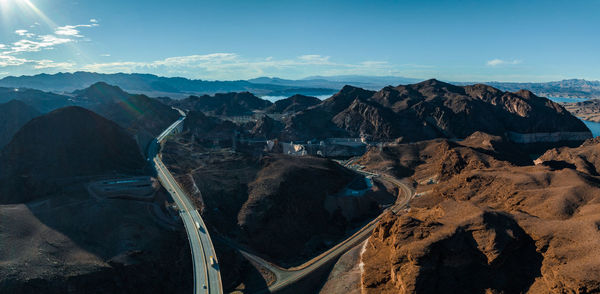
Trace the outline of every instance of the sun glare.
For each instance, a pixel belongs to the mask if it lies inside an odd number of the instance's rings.
[[[50,26],[55,26],[54,22],[45,15],[32,1],[28,0],[0,0],[0,12],[5,23],[9,18],[18,17],[32,17],[32,16],[41,20]],[[15,10],[18,9],[18,11]]]

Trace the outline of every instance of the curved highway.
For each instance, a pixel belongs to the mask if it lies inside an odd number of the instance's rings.
[[[194,269],[194,293],[223,293],[221,279],[215,252],[213,245],[203,220],[190,199],[176,181],[163,163],[158,153],[161,142],[180,127],[185,118],[185,113],[178,109],[182,116],[157,137],[148,148],[148,160],[152,160],[161,184],[167,189],[180,209],[180,214],[187,232],[192,252]],[[262,292],[275,292],[283,289],[332,261],[368,238],[384,213],[364,226],[348,238],[320,255],[299,266],[285,269],[277,266],[251,253],[231,240],[223,239],[224,242],[240,251],[245,257],[273,272],[277,281]],[[397,214],[407,205],[414,195],[413,190],[403,183],[391,176],[374,174],[358,169],[347,163],[346,167],[351,168],[362,174],[380,177],[394,184],[401,190],[404,197],[385,210]]]
[[[233,242],[226,240],[229,245],[236,248],[242,254],[247,258],[273,272],[276,277],[276,282],[262,291],[266,293],[279,291],[300,280],[307,275],[332,261],[354,247],[367,240],[376,226],[383,214],[382,213],[351,236],[325,252],[305,263],[299,266],[285,269],[277,266],[249,252]],[[380,175],[367,172],[354,168],[351,166],[347,166],[362,174],[376,176],[380,177],[394,184],[401,190],[404,197],[396,201],[396,203],[385,210],[397,214],[407,205],[414,195],[414,193],[410,187],[393,177],[386,175]]]
[[[201,217],[189,197],[181,188],[162,161],[159,154],[160,144],[166,138],[180,128],[185,118],[185,113],[177,109],[180,113],[183,116],[175,122],[164,131],[152,142],[148,148],[148,160],[152,162],[157,174],[159,180],[163,186],[171,195],[180,210],[180,215],[183,221],[188,237],[192,254],[194,275],[194,294],[207,293],[211,293],[220,294],[224,292],[222,286],[220,272],[216,254],[209,234]]]

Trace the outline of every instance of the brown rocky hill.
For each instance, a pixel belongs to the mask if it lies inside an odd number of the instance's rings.
[[[595,256],[600,247],[600,236],[597,225],[600,220],[600,183],[595,165],[600,152],[598,139],[588,141],[578,148],[566,148],[549,151],[533,165],[518,166],[510,162],[484,156],[485,144],[470,143],[447,148],[441,152],[420,156],[422,162],[415,164],[413,177],[418,194],[411,202],[409,211],[395,215],[387,214],[373,232],[362,258],[364,265],[362,280],[366,293],[593,293],[600,291],[600,260]],[[442,171],[445,164],[447,172],[435,182],[419,181]],[[434,147],[437,143],[431,143],[415,151],[418,155],[428,153],[425,149]],[[371,154],[362,160],[377,159],[376,154]],[[394,157],[387,149],[383,149],[384,156]],[[389,166],[402,165],[393,161]],[[456,160],[440,160],[443,158],[456,158]]]
[[[595,176],[600,176],[600,137],[595,137],[597,138],[586,140],[580,147],[574,148],[565,147],[549,150],[535,161],[536,164],[541,164],[555,168],[562,168],[569,167],[577,170],[581,172]]]
[[[18,100],[12,100],[8,102],[0,105],[0,149],[10,141],[15,133],[26,123],[35,117],[41,115],[38,111],[32,107]]]
[[[388,144],[381,148],[375,147],[369,149],[357,162],[364,165],[370,170],[392,174],[398,178],[411,177],[418,181],[431,178],[436,180],[449,178],[465,170],[513,165],[526,165],[532,163],[527,154],[522,152],[518,147],[502,138],[484,133],[477,132],[461,141],[450,141],[446,139],[435,139],[406,144]]]
[[[293,139],[309,139],[336,136],[353,137],[364,136],[377,141],[401,140],[407,142],[411,142],[436,138],[464,138],[475,132],[480,131],[495,135],[508,136],[515,141],[527,143],[562,140],[582,141],[592,136],[584,124],[559,105],[545,98],[538,97],[528,91],[506,92],[481,84],[461,87],[434,80],[429,80],[416,84],[393,87],[387,87],[375,92],[349,86],[344,87],[341,91],[317,105],[298,113],[287,120],[284,136]],[[542,136],[520,135],[532,133],[554,133],[555,137]]]
[[[297,94],[293,96],[283,99],[277,101],[272,105],[268,107],[265,111],[268,113],[285,113],[296,112],[304,110],[312,106],[319,104],[322,101],[315,97],[306,96]]]
[[[219,93],[212,96],[207,95],[199,96],[191,96],[185,99],[177,100],[170,100],[171,105],[185,109],[203,112],[210,115],[223,116],[237,116],[252,115],[254,110],[262,110],[273,104],[266,100],[259,98],[248,92],[233,93]]]
[[[152,139],[158,135],[179,117],[178,111],[154,98],[150,98],[144,95],[136,95],[130,94],[122,90],[118,87],[99,82],[83,90],[75,91],[75,100],[77,104],[85,107],[115,122],[132,134],[140,147],[142,151]]]
[[[215,141],[227,141],[229,145],[236,133],[240,128],[239,126],[230,121],[222,120],[218,118],[204,115],[202,112],[194,111],[190,111],[187,115],[184,121],[184,131],[189,131],[194,137],[194,141],[209,144]]]
[[[25,202],[44,195],[57,189],[57,181],[64,180],[73,177],[119,172],[136,173],[143,167],[144,161],[134,141],[128,133],[116,124],[88,110],[78,107],[66,107],[36,118],[24,125],[14,136],[11,142],[3,148],[0,154],[0,180],[2,189],[0,193],[0,203]]]
[[[264,138],[268,139],[277,138],[280,134],[284,127],[283,123],[270,117],[266,115],[263,115],[254,122],[250,122],[247,126],[249,136],[256,138]]]
[[[248,184],[248,199],[244,204],[238,214],[238,223],[250,245],[254,248],[259,248],[260,252],[277,259],[290,258],[292,251],[297,255],[310,255],[310,242],[315,243],[319,241],[321,235],[328,235],[335,236],[345,231],[346,222],[341,214],[337,215],[326,210],[324,204],[326,196],[335,194],[352,181],[357,176],[333,162],[326,159],[307,157],[271,156],[263,159],[261,163],[262,167],[252,182]]]

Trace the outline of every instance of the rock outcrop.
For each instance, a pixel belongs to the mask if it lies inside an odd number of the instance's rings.
[[[410,203],[410,209],[397,215],[389,214],[381,221],[371,237],[362,261],[365,265],[362,280],[367,293],[593,293],[600,291],[600,260],[594,255],[600,248],[600,236],[597,225],[600,221],[600,190],[598,174],[600,151],[599,139],[588,140],[578,148],[565,148],[550,150],[536,161],[537,165],[519,165],[499,158],[486,147],[488,139],[472,138],[462,145],[456,145],[436,154],[426,151],[439,143],[414,146],[421,162],[414,163],[413,173],[408,175],[414,180],[418,194]],[[392,161],[394,149],[409,150],[404,146],[366,155],[362,160],[374,162],[371,167],[402,166],[402,161]],[[435,181],[427,181],[428,176],[434,176]],[[440,161],[446,166],[440,170]]]

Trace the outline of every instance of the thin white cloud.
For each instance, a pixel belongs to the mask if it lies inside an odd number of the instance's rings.
[[[214,54],[198,55],[185,56],[177,57],[173,57],[167,58],[163,60],[151,62],[149,65],[152,66],[192,66],[196,64],[221,64],[234,61],[239,58],[237,54],[229,53],[212,53]]]
[[[58,45],[74,42],[82,39],[76,39],[73,37],[83,37],[79,32],[78,28],[87,27],[94,27],[98,26],[97,21],[89,24],[77,25],[68,25],[56,28],[53,34],[47,34],[39,35],[23,29],[15,30],[14,33],[20,37],[20,40],[16,41],[9,45],[0,44],[0,67],[28,66],[34,69],[58,68],[66,70],[72,69],[76,64],[69,62],[61,62],[45,59],[38,60],[36,59],[28,59],[20,56],[21,54],[53,49]],[[36,27],[40,25],[36,23],[29,27]]]
[[[102,54],[99,56],[104,57],[110,57],[111,55],[112,54],[104,53],[106,54]]]
[[[0,67],[17,66],[23,65],[24,64],[28,62],[28,60],[8,55],[4,55],[0,54]]]
[[[507,65],[516,65],[522,63],[522,60],[515,59],[511,60],[507,60],[497,59],[498,58],[487,61],[486,64],[489,66],[496,67],[494,66]]]
[[[328,64],[329,62],[330,56],[325,56],[313,54],[308,54],[310,55],[303,55],[298,57],[298,59],[308,62],[312,63],[323,64]]]
[[[21,30],[15,30],[15,34],[17,34],[17,35],[26,37],[30,38],[36,35],[27,31],[29,30],[19,29]]]
[[[50,60],[39,60],[37,61],[33,61],[31,62],[35,63],[34,68],[38,69],[59,68],[63,70],[67,70],[72,69],[75,65],[74,63],[68,62],[57,62]]]
[[[74,40],[66,38],[62,38],[52,35],[41,35],[43,36],[38,36],[34,39],[23,39],[13,43],[13,44],[8,52],[4,53],[9,54],[24,52],[35,52],[40,51],[43,49],[50,49],[57,45],[68,43]]]
[[[91,24],[92,23],[98,23],[98,20],[94,18],[93,18],[89,20]]]
[[[99,26],[96,22],[93,22],[89,24],[71,25],[67,25],[59,27],[57,27],[54,33],[57,35],[66,36],[78,37],[82,37],[84,36],[80,34],[80,32],[79,28],[87,28]]]

